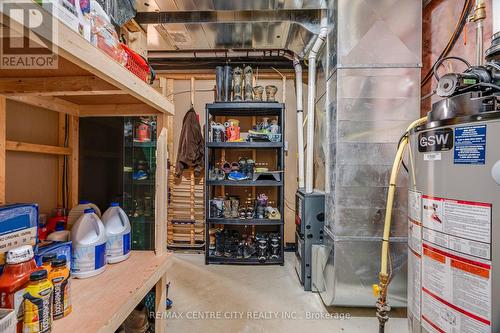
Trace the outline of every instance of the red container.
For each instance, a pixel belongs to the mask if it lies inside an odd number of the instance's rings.
[[[10,250],[7,254],[6,263],[2,274],[0,277],[0,307],[2,308],[15,309],[18,321],[17,326],[17,332],[22,332],[22,320],[24,314],[21,307],[23,300],[24,290],[29,280],[30,274],[38,269],[33,254],[33,250],[31,246],[28,245]]]
[[[56,227],[57,224],[60,223],[64,224],[64,228],[66,229],[68,217],[64,215],[64,209],[62,208],[57,208],[55,211],[55,216],[49,218],[45,226],[40,225],[38,229],[38,236],[40,240],[45,240],[47,236],[51,233],[55,231]]]
[[[124,44],[120,44],[123,49],[127,55],[127,61],[125,67],[134,74],[142,80],[146,82],[148,81],[148,77],[150,73],[150,69],[148,63],[138,54],[132,50]]]

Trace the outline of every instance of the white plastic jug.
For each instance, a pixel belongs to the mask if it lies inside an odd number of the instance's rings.
[[[106,232],[103,224],[92,208],[84,209],[84,214],[78,219],[71,230],[72,250],[72,263],[71,272],[74,277],[79,278],[85,278],[97,275],[103,272],[106,267]]]
[[[130,222],[125,212],[119,207],[119,203],[113,202],[110,206],[104,213],[102,217],[102,221],[105,227],[107,239],[106,252],[107,262],[111,264],[120,262],[127,259],[130,255],[131,241],[131,227]]]
[[[72,227],[80,217],[84,214],[84,210],[92,208],[97,216],[101,219],[101,212],[98,206],[86,200],[80,200],[78,205],[72,208],[70,211],[68,216],[67,229],[71,231]]]

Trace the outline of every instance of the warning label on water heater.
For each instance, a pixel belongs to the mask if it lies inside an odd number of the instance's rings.
[[[467,256],[451,250],[436,246],[424,241],[423,245],[422,266],[421,318],[423,327],[432,332],[446,333],[461,332],[478,332],[487,333],[491,332],[491,262]]]
[[[491,214],[492,205],[488,203],[473,202],[467,201],[442,198],[422,195],[422,238],[431,243],[465,254],[484,259],[491,260],[491,229],[492,225]]]
[[[459,127],[455,128],[454,157],[454,164],[485,164],[486,154],[486,125],[473,126]]]
[[[491,243],[492,221],[492,205],[487,203],[450,199],[427,195],[422,195],[422,214],[421,291],[420,295],[421,309],[421,324],[430,332],[448,333],[459,332],[491,332],[492,291],[491,274]]]

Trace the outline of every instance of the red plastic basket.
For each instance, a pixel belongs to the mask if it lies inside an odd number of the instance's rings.
[[[125,67],[134,74],[141,79],[146,82],[148,81],[148,75],[150,74],[150,70],[149,66],[145,60],[139,55],[124,44],[120,44],[123,49],[127,54],[127,61]]]

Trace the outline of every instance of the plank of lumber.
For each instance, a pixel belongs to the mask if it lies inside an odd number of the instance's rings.
[[[2,204],[6,202],[6,142],[6,98],[1,96],[0,97],[0,203]]]
[[[79,118],[75,116],[69,116],[69,147],[72,151],[72,152],[68,159],[69,169],[69,185],[70,183],[69,203],[68,203],[71,208],[78,204],[79,166]]]
[[[72,115],[78,115],[79,111],[79,107],[78,105],[68,101],[66,101],[56,97],[28,96],[7,96],[9,99],[23,103],[53,111],[60,112]]]
[[[103,105],[80,105],[79,108],[80,111],[79,114],[80,117],[92,117],[125,116],[156,115],[160,113],[155,109],[145,104],[107,104]]]
[[[50,77],[16,78],[0,78],[0,94],[11,96],[73,96],[96,95],[116,95],[127,94],[127,92],[118,89],[107,82],[95,76],[89,76]]]
[[[23,142],[13,141],[7,140],[5,144],[6,150],[11,151],[28,152],[44,154],[61,155],[71,155],[72,152],[71,148],[55,146],[47,145],[43,145]]]

